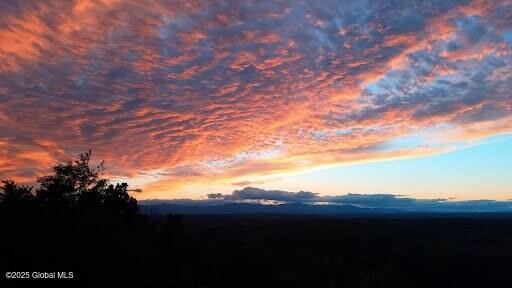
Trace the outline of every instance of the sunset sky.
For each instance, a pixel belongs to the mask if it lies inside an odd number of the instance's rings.
[[[29,183],[49,170],[52,165],[91,149],[96,160],[106,160],[107,175],[144,191],[133,195],[136,199],[202,198],[208,193],[227,193],[247,186],[288,191],[311,191],[324,195],[340,195],[349,193],[406,195],[414,198],[477,199],[512,200],[512,0],[498,1],[324,0],[320,1],[220,0],[183,1],[113,0],[36,1],[2,0],[0,4],[0,177]]]

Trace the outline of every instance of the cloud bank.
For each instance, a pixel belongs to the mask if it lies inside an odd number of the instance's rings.
[[[405,149],[389,144],[412,131],[433,130],[448,142],[472,139],[512,131],[512,59],[511,55],[512,7],[510,1],[333,1],[244,1],[178,1],[115,0],[35,1],[6,0],[0,3],[0,157],[0,176],[26,180],[42,174],[43,168],[93,147],[96,156],[107,161],[113,174],[144,183],[144,194],[172,190],[176,185],[217,180],[232,183],[257,183],[248,178],[333,164],[429,154],[444,151],[447,147],[426,143]]]
[[[418,212],[512,212],[512,201],[480,200],[455,201],[448,199],[417,199],[400,195],[386,194],[349,194],[336,196],[322,195],[315,193],[303,191],[297,192],[291,192],[279,190],[268,190],[251,187],[246,187],[243,189],[234,191],[230,194],[223,195],[219,193],[211,194],[207,194],[208,200],[178,200],[172,203],[194,205],[219,205],[227,203],[240,202],[273,203],[301,203],[315,205],[353,205],[358,207],[367,208],[395,209],[403,211]]]

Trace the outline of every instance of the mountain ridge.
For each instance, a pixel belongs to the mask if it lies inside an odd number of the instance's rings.
[[[176,214],[187,214],[191,215],[212,214],[222,215],[223,214],[280,214],[303,215],[326,215],[349,214],[376,214],[399,213],[404,211],[396,209],[376,208],[368,208],[358,207],[354,205],[313,205],[296,202],[273,205],[267,205],[255,203],[229,203],[205,205],[165,203],[146,204],[142,203],[140,205],[142,212],[152,215],[165,214],[171,213]]]

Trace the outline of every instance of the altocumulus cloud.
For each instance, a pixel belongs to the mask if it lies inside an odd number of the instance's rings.
[[[335,0],[313,1],[272,0],[184,1],[180,0],[72,1],[36,1],[4,0],[0,5],[0,178],[9,177],[25,180],[41,174],[43,168],[92,147],[97,157],[107,161],[113,174],[145,180],[144,193],[167,191],[184,181],[225,180],[230,183],[249,174],[269,174],[327,164],[436,152],[436,148],[426,147],[404,151],[390,151],[385,144],[406,133],[441,125],[460,132],[460,139],[473,139],[512,130],[512,63],[510,39],[512,7],[510,1],[409,1],[369,1]],[[313,197],[306,192],[292,197]],[[394,203],[405,200],[397,196]]]

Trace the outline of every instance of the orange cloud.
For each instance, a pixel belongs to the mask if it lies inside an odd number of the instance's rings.
[[[350,7],[342,7],[337,3],[276,3],[237,1],[227,4],[222,1],[84,1],[46,1],[35,4],[21,3],[0,13],[0,150],[0,176],[27,179],[39,174],[51,164],[92,148],[97,158],[106,160],[113,177],[125,177],[141,185],[145,192],[136,196],[153,195],[195,183],[259,181],[263,177],[346,163],[423,155],[448,149],[420,146],[405,150],[390,146],[393,140],[414,131],[446,124],[458,132],[461,140],[511,131],[510,114],[510,44],[503,39],[503,32],[509,23],[508,19],[493,17],[506,1],[487,2],[473,1],[464,6],[451,0],[438,8],[423,4],[408,10],[398,6],[381,7],[379,3],[355,3]]]

